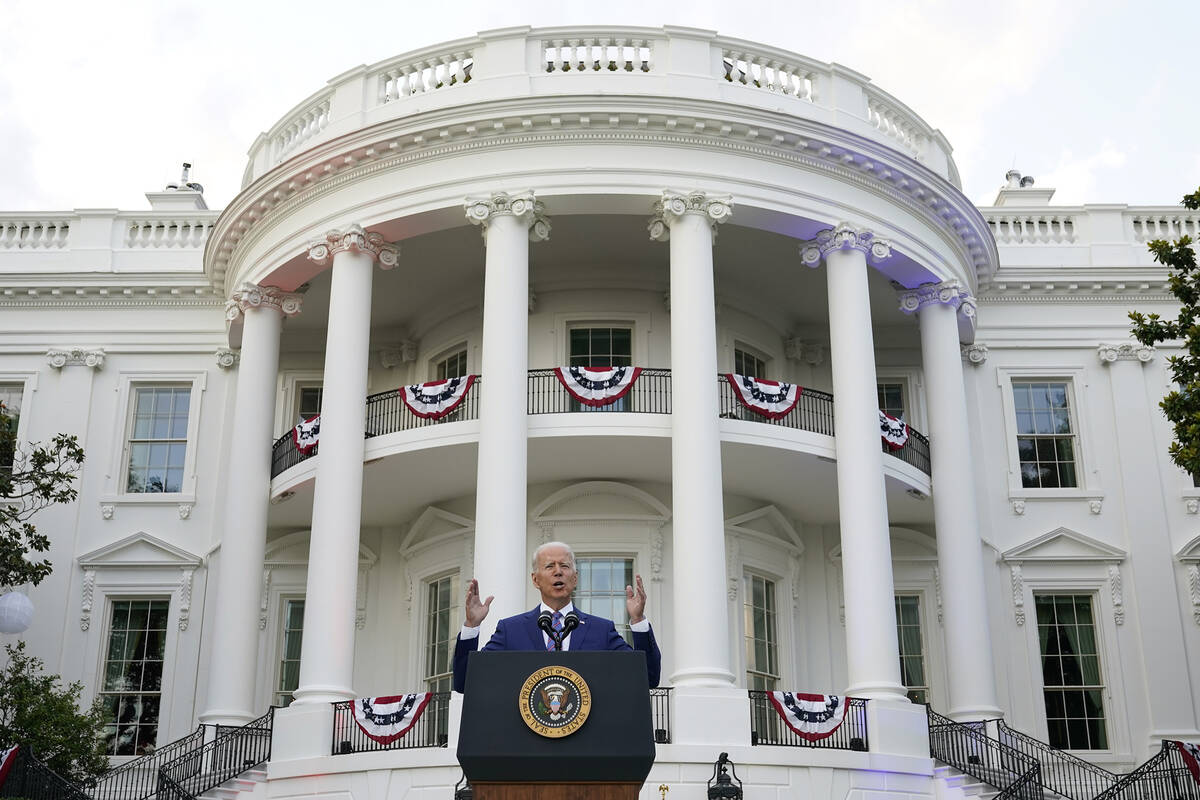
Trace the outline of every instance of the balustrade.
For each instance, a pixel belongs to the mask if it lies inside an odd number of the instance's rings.
[[[68,244],[70,229],[70,221],[66,219],[13,219],[9,220],[0,220],[0,249],[64,249]]]
[[[1158,239],[1173,240],[1185,235],[1196,239],[1200,234],[1200,214],[1190,214],[1186,213],[1165,213],[1153,214],[1135,213],[1131,217],[1135,242],[1144,243]]]
[[[894,104],[887,101],[882,93],[869,87],[866,89],[867,105],[867,115],[869,123],[878,130],[897,141],[914,157],[920,157],[925,145],[927,126],[915,115],[901,110]]]
[[[125,227],[124,246],[131,249],[164,248],[202,248],[212,227],[212,219],[184,218],[173,219],[153,218],[135,218],[128,221]]]
[[[472,79],[474,60],[470,51],[436,55],[426,58],[390,65],[379,70],[375,79],[378,87],[377,102],[381,105],[413,95],[458,85],[464,85]]]
[[[765,89],[794,97],[807,102],[816,102],[817,71],[812,67],[800,66],[798,62],[777,59],[749,52],[726,49],[722,51],[722,60],[724,67],[724,77],[727,81]]]
[[[847,704],[844,721],[833,733],[822,739],[811,741],[800,736],[784,724],[769,699],[770,691],[749,690],[751,725],[751,745],[762,745],[867,751],[869,746],[865,699],[849,697],[844,698]]]
[[[650,73],[653,68],[652,41],[641,38],[609,37],[584,37],[577,39],[553,39],[542,42],[547,73],[592,72],[632,72]]]
[[[281,161],[290,151],[295,149],[301,144],[317,135],[327,126],[330,120],[332,93],[330,92],[313,104],[289,118],[283,126],[273,137],[271,141],[272,152],[275,162]]]
[[[1076,227],[1074,215],[1059,213],[1025,214],[1020,215],[989,213],[985,215],[998,244],[1007,245],[1036,244],[1053,244],[1076,243]]]

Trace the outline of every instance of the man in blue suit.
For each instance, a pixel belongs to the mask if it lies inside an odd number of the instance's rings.
[[[573,611],[578,615],[579,625],[564,637],[562,650],[640,650],[646,654],[649,687],[654,688],[660,682],[661,654],[650,625],[644,614],[647,596],[640,575],[636,576],[636,587],[625,586],[626,604],[634,641],[634,649],[618,634],[611,620],[580,612],[574,608],[571,598],[578,581],[574,553],[568,545],[560,542],[549,542],[536,549],[532,561],[532,583],[541,593],[541,604],[528,612],[501,620],[483,651],[522,650],[554,650],[552,640],[538,625],[538,617],[546,610],[552,615],[552,626],[561,632],[563,619]],[[465,602],[466,622],[456,641],[453,669],[453,689],[461,693],[464,689],[468,655],[478,649],[480,625],[487,616],[493,596],[481,601],[477,580],[469,581]]]

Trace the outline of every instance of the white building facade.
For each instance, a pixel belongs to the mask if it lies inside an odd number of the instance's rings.
[[[455,699],[443,724],[449,746],[333,755],[333,703],[356,697],[445,690],[466,579],[497,597],[485,626],[536,604],[527,559],[540,541],[565,540],[580,558],[580,604],[623,623],[622,587],[640,573],[663,652],[669,733],[642,796],[661,784],[699,798],[717,752],[729,751],[750,795],[935,795],[939,790],[921,702],[959,721],[996,719],[1113,771],[1130,770],[1168,739],[1200,738],[1200,489],[1166,457],[1171,432],[1156,403],[1171,386],[1166,350],[1131,341],[1127,311],[1175,313],[1164,272],[1147,254],[1148,240],[1197,233],[1200,218],[1177,207],[1050,206],[1052,192],[1010,179],[991,208],[977,208],[963,195],[948,141],[896,98],[847,68],[695,29],[500,29],[342,73],[254,142],[240,195],[218,212],[188,187],[148,194],[152,210],[0,215],[0,399],[16,410],[20,442],[75,433],[87,453],[77,504],[45,511],[36,522],[52,539],[53,574],[30,593],[38,611],[23,639],[67,680],[79,680],[110,709],[115,763],[179,739],[200,724],[243,725],[279,705],[264,794],[444,797],[457,778]],[[866,698],[866,751],[753,746],[748,690],[795,690]],[[565,365],[644,367],[629,396],[600,412],[574,402],[550,371]],[[468,374],[481,376],[453,415],[425,421],[402,406],[398,387]],[[803,386],[795,411],[774,422],[737,403],[728,372]],[[880,409],[910,425],[909,441],[894,451],[879,442]],[[306,457],[290,438],[294,424],[320,413],[320,446]]]

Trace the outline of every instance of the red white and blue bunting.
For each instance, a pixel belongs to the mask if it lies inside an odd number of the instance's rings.
[[[292,432],[293,440],[297,450],[304,455],[309,455],[317,446],[319,442],[320,426],[320,415],[315,416],[296,425]]]
[[[845,718],[847,703],[847,698],[841,696],[773,691],[768,694],[770,701],[785,724],[800,737],[811,742],[827,738],[839,728]]]
[[[601,407],[610,405],[626,395],[642,372],[641,367],[622,366],[603,369],[596,369],[581,367],[555,367],[555,375],[570,395],[583,404],[594,407]]]
[[[367,737],[378,743],[386,745],[401,737],[413,727],[426,709],[431,697],[430,691],[393,696],[358,698],[353,701],[354,718],[357,725]]]
[[[880,410],[879,415],[880,432],[883,441],[890,450],[897,450],[903,448],[909,437],[908,426],[902,420],[891,416]]]
[[[1196,783],[1200,785],[1200,745],[1181,741],[1174,741],[1182,757],[1184,762]]]
[[[9,773],[16,762],[19,746],[13,746],[5,750],[0,751],[0,787],[2,789]]]
[[[769,419],[779,419],[790,413],[797,403],[802,390],[795,384],[771,381],[754,377],[728,373],[726,377],[740,403],[749,409]]]
[[[404,404],[417,416],[427,419],[439,419],[451,413],[462,403],[476,379],[476,375],[466,375],[443,380],[405,386],[399,390]]]

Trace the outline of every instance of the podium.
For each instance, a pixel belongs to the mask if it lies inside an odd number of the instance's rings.
[[[637,651],[531,652],[476,652],[469,657],[457,756],[477,800],[635,800],[655,758],[645,656]]]

